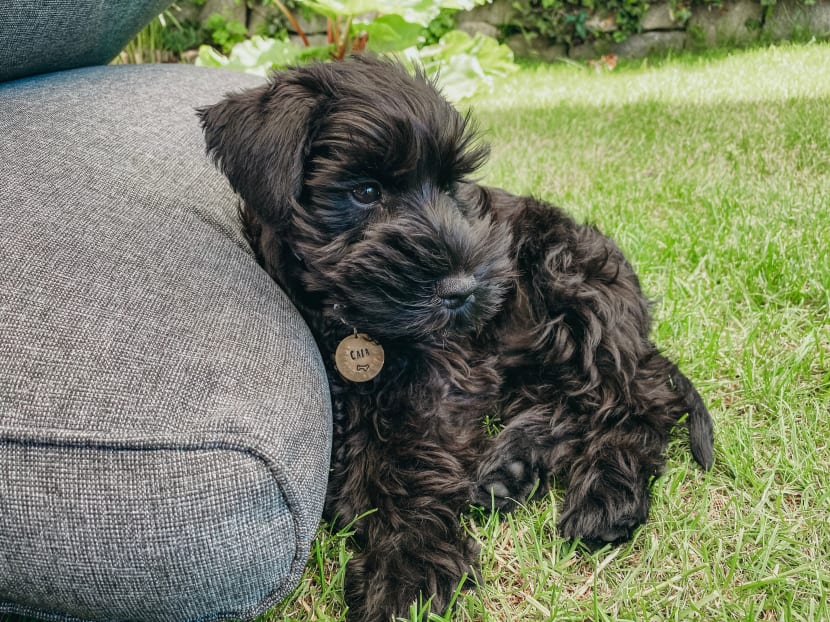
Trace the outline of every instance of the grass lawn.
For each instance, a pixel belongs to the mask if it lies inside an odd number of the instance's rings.
[[[482,180],[521,193],[531,193],[562,206],[616,238],[640,272],[645,291],[656,301],[654,340],[679,363],[707,400],[716,423],[716,465],[706,474],[692,462],[683,431],[671,445],[667,471],[654,485],[651,517],[628,544],[591,553],[557,537],[557,495],[534,502],[514,514],[468,521],[468,528],[482,544],[483,585],[477,593],[461,594],[452,620],[499,621],[830,620],[830,247],[830,45],[812,45],[623,64],[611,72],[568,65],[528,67],[500,84],[497,92],[473,101],[474,113],[493,151]],[[292,597],[262,620],[338,620],[343,616],[342,586],[347,540],[322,530],[303,581]]]

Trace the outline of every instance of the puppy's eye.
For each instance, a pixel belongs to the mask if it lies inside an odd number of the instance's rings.
[[[369,205],[378,202],[381,198],[381,188],[379,184],[375,182],[366,182],[355,186],[352,190],[352,194],[356,201],[365,205]]]

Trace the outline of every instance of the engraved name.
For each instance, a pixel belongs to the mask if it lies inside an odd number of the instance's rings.
[[[368,348],[361,348],[357,350],[352,350],[349,352],[351,360],[358,360],[369,356],[370,352]]]

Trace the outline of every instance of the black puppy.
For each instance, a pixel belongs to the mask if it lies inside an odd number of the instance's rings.
[[[693,456],[707,469],[712,464],[712,428],[709,414],[689,380],[649,342],[649,308],[633,270],[615,244],[594,229],[578,225],[556,208],[467,181],[486,156],[486,149],[475,143],[470,125],[421,74],[411,77],[399,64],[363,56],[343,63],[318,64],[276,73],[267,85],[235,95],[200,111],[208,149],[242,199],[241,214],[259,262],[290,296],[312,329],[328,367],[334,413],[334,444],[326,510],[329,519],[343,525],[370,511],[355,524],[355,553],[347,568],[346,595],[351,620],[379,621],[406,614],[412,601],[430,599],[433,612],[445,609],[461,579],[475,573],[477,552],[460,527],[459,517],[473,502],[506,510],[554,477],[568,488],[559,524],[563,536],[601,542],[624,540],[648,516],[650,480],[660,473],[671,427],[687,412]],[[503,430],[488,436],[484,420],[500,420]]]

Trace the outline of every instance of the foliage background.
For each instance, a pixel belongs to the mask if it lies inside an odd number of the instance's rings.
[[[620,42],[641,31],[641,20],[651,6],[665,3],[679,26],[687,22],[696,8],[705,7],[727,12],[737,0],[350,0],[336,2],[329,0],[229,0],[225,3],[205,0],[178,0],[162,19],[165,28],[155,24],[152,45],[161,51],[154,60],[193,59],[191,52],[201,45],[209,45],[226,56],[232,52],[233,46],[255,36],[283,40],[295,31],[278,6],[282,5],[306,24],[312,23],[315,15],[337,16],[338,10],[344,19],[350,15],[359,24],[361,15],[381,14],[380,27],[369,33],[370,46],[382,40],[385,51],[398,40],[408,44],[396,46],[400,49],[415,44],[414,37],[420,45],[436,44],[444,34],[455,29],[458,13],[483,4],[499,5],[498,39],[503,42],[512,35],[519,34],[554,45],[572,46],[587,42]],[[780,1],[808,7],[824,0],[740,0],[760,5],[767,16]],[[760,24],[747,24],[751,28],[759,28]],[[412,19],[417,12],[420,19]],[[363,24],[371,22],[364,17]],[[391,16],[406,17],[402,20]]]

